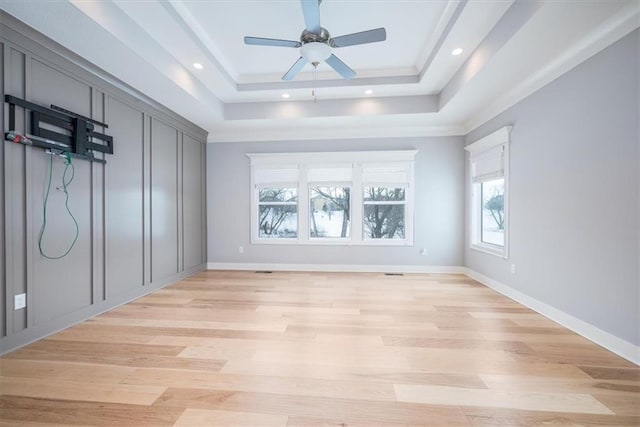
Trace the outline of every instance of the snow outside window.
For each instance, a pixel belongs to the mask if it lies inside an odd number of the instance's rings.
[[[296,238],[298,226],[297,209],[297,188],[261,188],[258,192],[259,197],[258,202],[258,234],[260,238]]]
[[[309,208],[310,216],[310,238],[350,238],[351,208],[351,189],[348,187],[311,186],[310,191],[310,204]]]

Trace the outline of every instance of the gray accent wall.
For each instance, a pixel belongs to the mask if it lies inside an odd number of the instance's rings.
[[[224,263],[303,264],[397,266],[461,266],[463,261],[464,163],[463,137],[424,137],[420,138],[393,138],[364,140],[360,139],[295,142],[266,142],[211,144],[207,145],[208,239],[209,262]],[[415,221],[413,246],[284,245],[262,244],[250,244],[250,164],[246,153],[308,152],[395,150],[418,149],[415,164]],[[419,253],[423,248],[427,251],[424,256]],[[238,253],[241,245],[245,253]]]
[[[640,69],[639,64],[640,32],[636,30],[466,136],[466,143],[470,143],[505,125],[513,125],[510,149],[510,258],[506,260],[471,249],[465,242],[465,266],[631,343],[640,345],[640,124]],[[516,264],[516,275],[510,272],[511,263]]]
[[[206,264],[205,161],[206,132],[161,106],[135,94],[132,88],[115,87],[105,80],[108,76],[88,63],[83,63],[63,48],[2,14],[0,26],[0,56],[2,97],[6,93],[46,106],[53,104],[109,124],[106,133],[114,137],[115,154],[104,156],[107,165],[75,159],[75,179],[69,186],[70,208],[78,222],[80,233],[77,243],[67,257],[52,261],[41,256],[38,247],[38,236],[43,220],[43,200],[51,157],[42,149],[6,142],[0,146],[0,216],[2,220],[0,252],[0,353],[6,352],[84,319],[136,298],[204,268]],[[58,190],[64,165],[61,157],[53,157],[53,178],[43,247],[48,253],[61,254],[73,239],[74,225],[64,208],[64,194]],[[28,127],[29,116],[17,107],[17,131],[24,132]],[[14,310],[14,296],[26,292],[26,309]],[[9,110],[0,102],[4,135]]]

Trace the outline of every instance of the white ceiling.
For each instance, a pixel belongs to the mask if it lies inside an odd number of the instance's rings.
[[[638,0],[594,0],[585,2],[500,0],[323,0],[320,6],[321,23],[333,37],[385,26],[388,40],[371,44],[334,49],[334,53],[358,73],[355,79],[345,80],[324,63],[319,68],[315,82],[310,64],[291,82],[280,79],[300,55],[298,49],[244,45],[245,35],[298,41],[305,24],[299,0],[110,0],[0,0],[1,8],[132,87],[208,130],[210,142],[463,134],[640,26],[640,8]],[[459,46],[465,51],[456,57],[450,52]],[[310,93],[314,87],[319,100],[314,104]],[[193,62],[204,64],[201,71],[192,67]]]

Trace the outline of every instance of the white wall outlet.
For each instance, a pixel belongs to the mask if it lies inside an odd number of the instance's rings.
[[[243,246],[239,246],[238,251],[240,254],[244,253],[244,248]]]
[[[26,307],[26,293],[22,293],[14,296],[14,310],[17,310],[22,309]]]
[[[425,248],[421,248],[420,251],[420,255],[422,256],[426,256],[427,254],[427,252]]]
[[[510,266],[510,270],[512,274],[516,274],[516,266],[515,264],[511,264]]]

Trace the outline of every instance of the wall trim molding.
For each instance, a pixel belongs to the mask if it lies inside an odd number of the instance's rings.
[[[465,268],[460,266],[439,266],[417,265],[386,265],[364,264],[359,265],[349,264],[290,264],[268,263],[238,263],[211,262],[207,263],[207,270],[239,270],[244,271],[248,270],[263,271],[281,271],[304,272],[348,272],[395,273],[438,273],[461,274],[465,274]]]
[[[600,346],[639,366],[640,364],[640,347],[633,344],[599,328],[517,290],[469,268],[463,268],[466,275],[505,296],[527,307]]]

